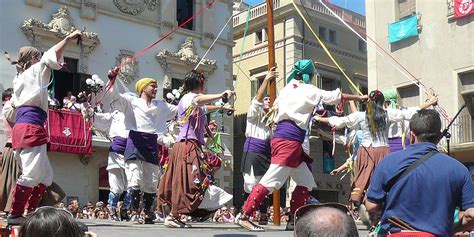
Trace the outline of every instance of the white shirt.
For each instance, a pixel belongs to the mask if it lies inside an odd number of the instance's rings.
[[[271,137],[271,133],[272,131],[270,127],[265,125],[265,124],[266,123],[261,121],[263,117],[264,113],[263,104],[262,102],[258,102],[255,97],[252,101],[247,113],[247,120],[246,131],[245,133],[246,137],[251,137],[263,140],[267,140]]]
[[[388,134],[388,138],[401,138],[404,131],[405,133],[409,132],[409,120],[405,120],[405,121],[390,123],[389,128]],[[420,110],[420,107],[408,107],[410,108],[403,109],[401,110],[406,110],[411,111],[412,115],[410,117],[414,114],[419,110]]]
[[[114,99],[118,99],[117,103],[124,109],[125,119],[125,125],[127,130],[133,130],[135,131],[161,135],[167,132],[166,121],[173,119],[177,113],[177,106],[172,105],[167,103],[162,100],[153,99],[149,107],[145,99],[140,98],[129,95],[120,94],[112,89],[111,92]]]
[[[117,110],[115,110],[111,113],[95,113],[95,115],[94,126],[102,130],[107,132],[110,138],[112,138],[118,136],[125,138],[127,138],[129,132],[126,128],[125,123],[125,115],[124,113]]]
[[[305,84],[302,82],[293,79],[281,90],[276,101],[278,112],[274,120],[277,123],[283,120],[292,120],[302,129],[307,130],[310,116],[315,106],[322,104],[337,105],[340,101],[342,93],[339,89],[332,91],[327,91],[319,89],[315,86],[310,84]]]
[[[329,118],[329,124],[338,128],[349,127],[347,128],[358,130],[362,130],[362,140],[361,145],[365,147],[388,147],[387,139],[388,141],[388,128],[384,132],[382,138],[378,137],[372,137],[370,131],[369,126],[366,120],[366,112],[355,112],[344,117],[340,117],[334,116]],[[411,119],[411,118],[414,113],[410,110],[402,110],[387,108],[386,110],[389,123],[398,122]]]
[[[57,57],[54,46],[52,48],[45,52],[39,62],[33,65],[21,74],[16,75],[13,81],[13,88],[14,92],[12,96],[11,100],[15,107],[26,106],[35,106],[44,110],[45,112],[48,111],[48,96],[47,89],[51,74],[51,69],[57,70],[61,68],[57,60]],[[60,60],[62,62],[62,55]]]

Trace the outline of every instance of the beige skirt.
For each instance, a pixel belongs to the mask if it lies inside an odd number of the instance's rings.
[[[358,150],[357,159],[355,162],[355,176],[354,181],[352,185],[352,190],[351,195],[349,201],[353,203],[361,203],[364,198],[367,189],[370,183],[371,177],[376,167],[379,163],[386,155],[390,153],[389,147],[377,147],[375,148],[371,146],[367,147],[360,146]]]
[[[0,211],[9,212],[11,205],[13,201],[12,192],[16,184],[17,180],[21,174],[21,164],[14,157],[14,150],[10,147],[4,147],[3,154],[3,159],[1,169],[0,197]]]

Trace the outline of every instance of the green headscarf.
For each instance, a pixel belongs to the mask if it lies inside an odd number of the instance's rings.
[[[316,69],[315,68],[312,60],[304,59],[298,61],[294,64],[292,73],[288,76],[287,81],[288,82],[292,80],[297,75],[301,75],[303,79],[304,83],[309,84],[311,79],[311,75],[315,73]]]
[[[389,106],[392,108],[396,108],[398,104],[397,102],[398,98],[398,94],[396,90],[394,89],[389,89],[383,92],[383,93],[385,100],[385,101],[389,102]]]

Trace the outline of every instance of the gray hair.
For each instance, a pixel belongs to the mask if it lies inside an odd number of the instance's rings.
[[[297,237],[357,237],[359,236],[357,228],[354,219],[349,215],[336,208],[330,207],[320,207],[313,210],[309,211],[305,214],[296,222],[294,236]]]

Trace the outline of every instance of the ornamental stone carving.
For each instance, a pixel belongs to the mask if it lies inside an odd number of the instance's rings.
[[[63,5],[58,11],[58,13],[53,14],[51,21],[47,24],[33,18],[24,21],[21,27],[22,30],[26,36],[33,45],[37,45],[37,39],[57,38],[61,39],[76,30],[69,12],[67,7]],[[96,47],[100,42],[99,38],[97,33],[87,32],[83,31],[83,36],[82,45],[83,49],[81,51],[82,56],[88,56]]]
[[[121,69],[119,75],[118,73],[118,78],[122,80],[124,83],[128,84],[135,80],[138,76],[138,61],[135,60],[137,59],[134,59],[131,61],[123,67]],[[117,66],[126,61],[130,59],[135,53],[127,50],[120,50],[120,53],[116,59],[116,64]]]
[[[177,52],[171,52],[170,50],[166,49],[160,52],[156,57],[161,66],[165,69],[167,69],[169,65],[168,65],[167,61],[171,58],[177,59],[186,65],[196,66],[196,64],[200,62],[200,57],[198,56],[194,47],[193,37],[188,37]],[[213,71],[217,69],[216,60],[204,59],[201,64],[209,67],[209,71]]]
[[[177,52],[172,52],[168,49],[163,50],[156,55],[157,60],[168,75],[165,78],[163,85],[164,88],[170,88],[171,84],[171,78],[175,77],[178,78],[184,78],[185,74],[192,70],[199,63],[201,59],[197,54],[194,46],[193,37],[188,37]],[[202,72],[207,76],[214,72],[217,68],[216,60],[204,59],[199,66],[198,69]]]
[[[154,11],[158,8],[159,4],[159,0],[113,0],[113,1],[115,5],[121,12],[132,15],[137,15],[141,13],[146,9],[150,11]]]

